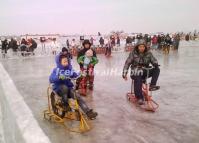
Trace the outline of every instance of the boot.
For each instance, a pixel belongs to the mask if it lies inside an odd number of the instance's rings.
[[[96,119],[96,118],[98,114],[97,112],[94,112],[91,108],[86,114],[89,119],[92,120]]]
[[[150,85],[149,90],[150,91],[155,91],[160,89],[160,86],[152,85]]]
[[[143,105],[144,104],[144,100],[143,99],[139,99],[138,102],[139,105]]]

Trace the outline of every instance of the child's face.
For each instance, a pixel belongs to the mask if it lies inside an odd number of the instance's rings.
[[[93,55],[93,51],[92,50],[88,50],[86,53],[87,58],[88,57],[92,57]]]
[[[68,66],[68,59],[66,58],[62,58],[61,63],[62,66],[64,67]]]

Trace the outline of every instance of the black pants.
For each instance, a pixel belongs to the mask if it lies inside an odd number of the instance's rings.
[[[136,75],[131,76],[132,80],[134,80],[134,92],[137,99],[144,99],[142,92],[142,85],[143,81],[147,78],[147,72],[145,69],[143,72],[143,75],[138,75],[134,76]],[[151,85],[156,85],[160,72],[160,70],[157,66],[156,68],[154,68],[150,70],[149,69],[149,73],[148,78],[152,77],[151,82],[150,86]]]
[[[75,99],[74,90],[69,88],[65,85],[61,85],[59,88],[58,93],[57,91],[58,95],[59,95],[61,96],[63,101],[66,106],[69,106],[68,101],[69,98]],[[88,106],[87,106],[85,102],[80,96],[81,95],[76,94],[77,101],[79,105],[80,106],[84,113],[86,113],[90,110]]]

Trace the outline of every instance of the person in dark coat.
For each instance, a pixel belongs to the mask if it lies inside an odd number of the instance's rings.
[[[3,42],[2,40],[2,54],[3,58],[5,58],[7,53],[8,47],[8,42],[6,38]]]
[[[102,48],[103,46],[104,48],[104,40],[101,36],[99,42]]]
[[[173,45],[175,50],[178,50],[180,41],[180,36],[181,35],[177,34],[174,36]]]
[[[57,59],[61,56],[59,55],[65,55],[68,59],[69,63],[71,63],[72,57],[73,59],[72,55],[66,47],[63,47],[61,52],[57,55],[55,59],[56,59],[57,62],[59,60]]]
[[[70,48],[70,44],[68,39],[67,38],[66,45],[68,49]]]
[[[88,77],[89,81],[89,89],[92,90],[93,90],[94,82],[94,69],[95,65],[88,65],[90,66],[86,69],[84,69],[84,64],[81,62],[79,62],[79,64],[81,72],[88,73],[86,76]],[[84,40],[83,45],[83,49],[79,51],[77,57],[77,61],[79,61],[82,56],[86,56],[84,55],[88,52],[86,51],[91,51],[92,55],[92,57],[96,58],[97,59],[96,53],[94,49],[91,48],[91,44],[89,40]],[[87,81],[82,77],[81,80],[77,81],[78,88],[79,87],[84,89],[88,87],[86,85],[85,87]],[[82,95],[86,95],[86,93],[84,92],[81,93]],[[85,90],[80,90],[83,91],[87,91]]]
[[[117,45],[120,46],[120,38],[121,37],[117,36]]]
[[[127,80],[127,75],[129,67],[131,67],[131,77],[133,81],[134,79],[134,89],[135,95],[138,100],[138,102],[140,105],[144,104],[144,97],[142,91],[142,84],[145,79],[147,75],[147,71],[143,68],[147,67],[145,68],[149,67],[150,64],[152,64],[154,68],[150,70],[149,71],[149,77],[152,77],[150,86],[149,90],[151,91],[158,90],[160,87],[156,85],[159,75],[160,71],[157,60],[150,51],[148,51],[146,44],[144,40],[140,40],[135,47],[135,48],[129,55],[129,56],[126,61],[123,69],[123,73],[122,77],[126,80]]]
[[[9,48],[10,48],[14,51],[12,52],[17,52],[18,47],[17,42],[15,39],[11,38],[11,41],[9,43]]]
[[[97,57],[95,50],[91,48],[91,44],[89,40],[85,39],[87,40],[84,40],[83,44],[81,45],[83,45],[83,49],[82,49],[78,52],[77,59],[82,56],[85,55],[85,54],[90,48],[93,52],[93,56],[96,57]],[[82,67],[81,63],[80,65],[80,69]]]

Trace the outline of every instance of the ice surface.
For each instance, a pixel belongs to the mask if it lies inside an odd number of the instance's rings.
[[[6,60],[2,60],[3,65],[10,75],[27,104],[32,111],[40,126],[53,143],[95,143],[150,143],[198,143],[199,139],[199,95],[199,82],[198,78],[199,68],[198,64],[199,60],[199,42],[188,42],[182,41],[180,45],[179,51],[173,51],[168,55],[163,55],[161,52],[153,51],[161,66],[161,75],[158,83],[162,88],[158,91],[153,93],[153,97],[160,105],[160,107],[156,113],[150,113],[142,111],[128,103],[126,99],[126,94],[130,89],[130,79],[126,82],[121,78],[122,68],[129,53],[115,53],[111,58],[107,58],[103,55],[98,56],[100,61],[95,69],[97,73],[105,73],[112,70],[113,74],[112,76],[108,76],[101,74],[96,75],[95,80],[95,91],[85,98],[89,105],[95,109],[99,114],[98,118],[93,123],[94,127],[89,133],[81,134],[71,133],[65,130],[62,126],[48,122],[43,120],[42,112],[47,106],[46,90],[48,86],[48,77],[55,65],[53,56],[33,58]],[[73,61],[75,69],[79,69],[74,57]]]

